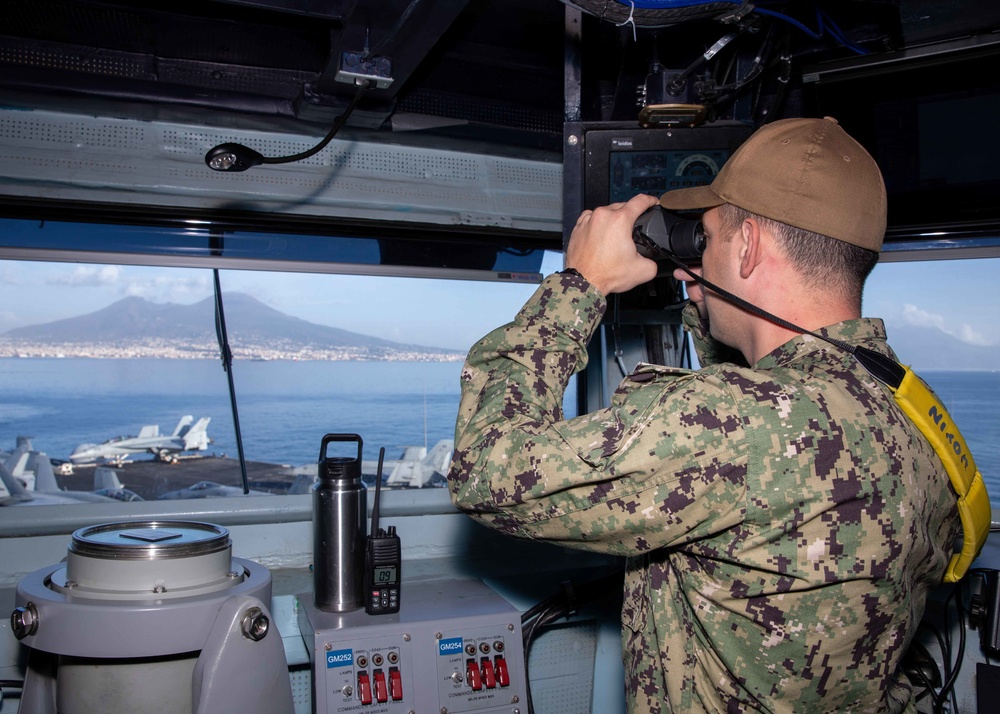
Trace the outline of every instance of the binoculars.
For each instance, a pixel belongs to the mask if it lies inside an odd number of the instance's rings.
[[[634,224],[632,237],[639,253],[645,257],[658,261],[665,260],[686,265],[699,265],[705,248],[706,241],[701,220],[686,219],[668,211],[657,205],[650,208],[639,217]]]

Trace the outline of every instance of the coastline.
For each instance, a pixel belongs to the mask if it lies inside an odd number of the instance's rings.
[[[0,359],[147,359],[202,360],[220,360],[219,347],[205,344],[155,341],[123,345],[92,343],[43,344],[18,342],[14,343],[0,339]],[[379,348],[288,346],[284,345],[240,346],[231,345],[232,357],[238,360],[269,361],[324,361],[451,362],[464,360],[465,352],[415,348],[410,350]]]

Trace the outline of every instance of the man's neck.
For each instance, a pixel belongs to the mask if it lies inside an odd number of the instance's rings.
[[[754,365],[762,358],[802,333],[784,328],[764,318],[756,316],[745,346],[740,348],[750,365]],[[813,332],[829,326],[860,317],[858,312],[845,306],[827,307],[820,311],[806,311],[792,307],[783,309],[772,305],[773,309],[765,310],[805,330]]]

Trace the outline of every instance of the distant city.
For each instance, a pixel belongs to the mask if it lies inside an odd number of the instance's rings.
[[[0,357],[27,358],[83,358],[112,359],[131,358],[220,359],[220,351],[214,327],[214,304],[210,299],[193,305],[158,304],[131,296],[90,314],[43,324],[17,328],[0,335]],[[420,345],[409,345],[313,323],[286,315],[245,294],[234,293],[227,297],[226,314],[230,348],[236,360],[409,361],[436,362],[462,360],[465,352]]]
[[[139,297],[124,298],[96,312],[47,323],[16,328],[0,334],[0,358],[83,358],[106,359],[141,358],[187,359],[220,359],[212,298],[190,305],[154,303]],[[233,359],[252,360],[452,362],[464,359],[466,351],[422,345],[406,344],[310,322],[281,312],[244,293],[233,292],[226,296],[226,323]],[[968,344],[935,328],[894,325],[889,327],[889,341],[901,360],[917,370],[997,370],[1000,366],[1000,347]]]
[[[220,350],[217,345],[201,344],[181,344],[164,340],[138,340],[125,344],[89,343],[33,343],[19,340],[15,342],[0,335],[0,358],[85,358],[108,359],[145,358],[189,359],[220,359]],[[427,362],[460,361],[466,355],[452,351],[410,351],[403,349],[385,349],[333,347],[328,348],[268,345],[263,344],[231,347],[234,359],[266,361],[271,360],[375,361],[416,361]]]

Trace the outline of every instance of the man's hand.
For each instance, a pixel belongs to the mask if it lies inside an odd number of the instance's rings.
[[[637,218],[647,209],[657,204],[657,199],[641,193],[625,203],[618,203],[585,211],[581,214],[571,235],[567,250],[565,264],[567,268],[575,268],[598,290],[604,295],[623,292],[653,279],[657,273],[657,263],[639,254],[632,239],[632,228]]]

